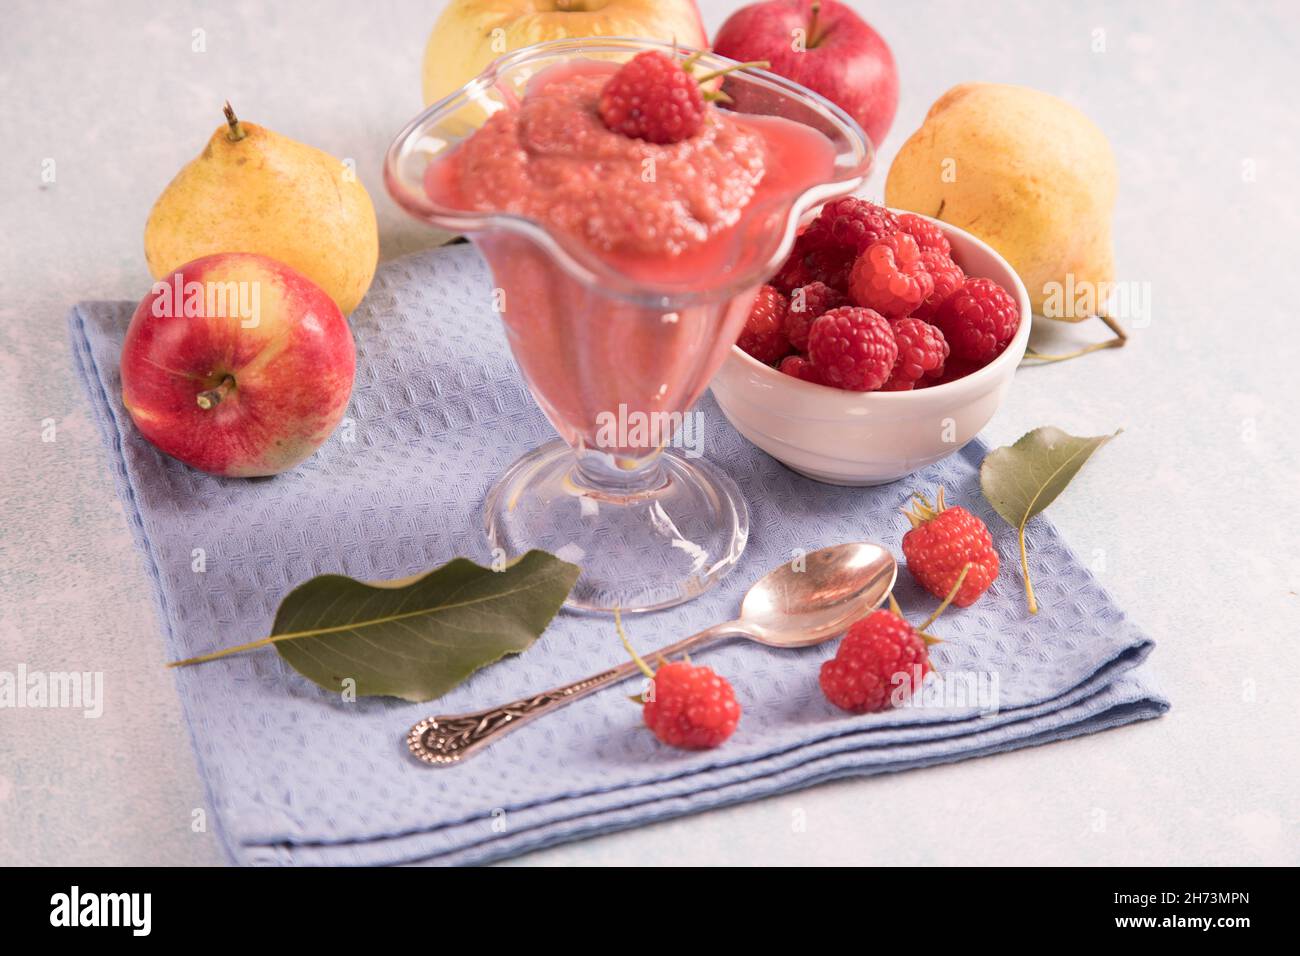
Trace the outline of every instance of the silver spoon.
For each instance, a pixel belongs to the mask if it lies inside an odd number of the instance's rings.
[[[824,548],[775,568],[753,585],[744,598],[739,619],[709,628],[643,657],[650,662],[703,648],[726,639],[745,638],[771,647],[794,648],[815,645],[844,632],[851,624],[879,606],[893,587],[897,573],[896,559],[884,548],[872,543],[849,543]],[[413,756],[427,764],[441,766],[454,764],[519,726],[589,694],[639,673],[635,662],[630,660],[600,674],[503,705],[478,712],[428,718],[412,726],[406,741]]]

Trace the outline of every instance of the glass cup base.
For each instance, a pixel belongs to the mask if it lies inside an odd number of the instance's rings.
[[[665,450],[656,460],[648,486],[633,492],[613,492],[585,481],[573,448],[558,439],[535,449],[516,461],[489,491],[485,504],[485,522],[489,545],[511,559],[539,548],[580,566],[583,570],[565,605],[582,611],[631,613],[665,608],[690,600],[709,589],[737,564],[748,538],[748,512],[737,486],[729,477],[701,459],[689,459]]]

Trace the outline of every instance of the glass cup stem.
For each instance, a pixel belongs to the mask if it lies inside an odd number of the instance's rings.
[[[668,478],[664,469],[662,450],[657,450],[638,460],[580,446],[575,451],[574,483],[586,493],[600,496],[610,500],[629,499],[650,495],[664,487]]]

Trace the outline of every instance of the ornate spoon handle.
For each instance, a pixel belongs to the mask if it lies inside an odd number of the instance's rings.
[[[522,724],[558,709],[573,701],[639,673],[636,663],[629,661],[590,677],[503,705],[475,712],[426,718],[413,726],[407,734],[407,746],[414,757],[431,766],[446,766],[455,764]],[[663,648],[646,659],[651,661],[701,647],[740,632],[733,623],[710,628]]]

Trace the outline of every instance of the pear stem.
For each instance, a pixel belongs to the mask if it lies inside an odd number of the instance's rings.
[[[210,410],[226,398],[235,385],[233,377],[226,374],[215,388],[205,390],[197,394],[196,401],[199,407],[205,410]]]
[[[1105,349],[1124,347],[1128,340],[1127,333],[1114,318],[1100,312],[1097,317],[1114,333],[1114,337],[1100,342],[1091,344],[1071,352],[1056,354],[1041,353],[1028,348],[1021,363],[1048,364],[1056,362],[1065,361]]]
[[[232,142],[236,142],[245,138],[246,133],[239,121],[229,101],[225,101],[223,109],[223,112],[228,124],[227,138]]]

